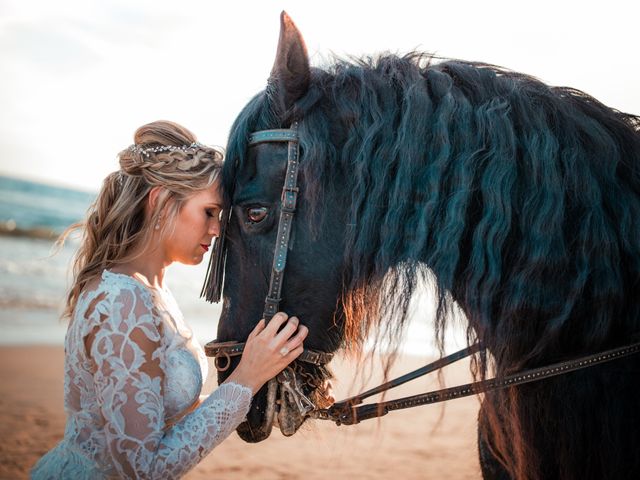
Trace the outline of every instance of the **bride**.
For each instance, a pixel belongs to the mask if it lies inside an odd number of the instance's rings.
[[[63,440],[36,463],[31,476],[36,479],[163,478],[180,478],[229,435],[246,416],[254,392],[301,354],[308,330],[295,318],[279,312],[268,325],[260,321],[248,338],[242,359],[232,375],[201,403],[200,395],[207,364],[203,351],[183,317],[164,279],[165,268],[171,263],[198,264],[220,230],[219,217],[222,200],[218,178],[222,164],[222,153],[199,143],[190,131],[172,122],[157,121],[137,129],[133,145],[119,153],[120,169],[106,178],[85,222],[71,227],[62,238],[75,228],[84,228],[83,241],[75,259],[73,282],[67,300],[65,315],[71,319],[65,341],[65,409],[68,416]]]

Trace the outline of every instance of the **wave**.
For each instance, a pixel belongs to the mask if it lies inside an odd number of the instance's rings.
[[[0,235],[47,239],[54,239],[70,225],[82,220],[85,216],[88,208],[95,198],[95,194],[19,179],[4,176],[0,176]]]
[[[61,298],[40,297],[36,296],[28,297],[3,293],[0,296],[0,308],[5,309],[30,310],[48,310],[57,313],[64,306],[61,302]]]
[[[6,236],[23,237],[40,239],[53,240],[57,238],[61,232],[57,232],[51,228],[38,226],[34,227],[24,228],[19,227],[14,220],[9,220],[4,222],[0,222],[0,235]]]

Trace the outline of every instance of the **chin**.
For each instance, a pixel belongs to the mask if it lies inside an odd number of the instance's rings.
[[[187,257],[187,256],[174,260],[177,262],[186,265],[197,265],[201,263],[203,261],[204,255],[194,255],[196,256]]]
[[[199,255],[201,256],[195,257],[193,258],[193,262],[191,262],[195,265],[200,264],[203,260],[204,256],[203,255]]]

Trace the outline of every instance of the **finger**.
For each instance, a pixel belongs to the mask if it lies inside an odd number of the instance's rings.
[[[278,334],[274,337],[274,341],[275,345],[283,345],[294,333],[298,329],[299,325],[299,321],[297,317],[291,317],[286,324]]]
[[[301,343],[300,345],[289,352],[284,358],[286,359],[288,365],[290,363],[297,358],[303,353],[304,349],[303,345]]]
[[[258,335],[265,327],[265,320],[261,319],[256,325],[249,335],[247,339],[251,339]]]
[[[279,329],[288,319],[288,315],[283,312],[277,312],[272,318],[266,326],[265,330],[271,335],[275,335]]]
[[[290,350],[292,350],[296,348],[303,343],[304,340],[307,336],[309,332],[308,328],[305,326],[301,326],[295,336],[292,337],[287,341],[285,346]]]

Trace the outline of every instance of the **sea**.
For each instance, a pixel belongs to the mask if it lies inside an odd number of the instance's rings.
[[[0,345],[63,345],[67,322],[60,317],[70,282],[71,261],[78,246],[78,238],[72,238],[60,249],[55,249],[55,239],[66,227],[83,219],[97,193],[0,175]],[[221,305],[209,303],[199,297],[209,258],[208,254],[198,267],[174,264],[167,268],[165,279],[180,306],[185,318],[202,344],[215,338]],[[434,309],[433,296],[425,289],[414,302],[416,314],[408,326],[401,349],[404,353],[420,355],[436,354],[431,321]],[[452,351],[463,346],[465,338],[460,328],[447,332],[446,350]]]

